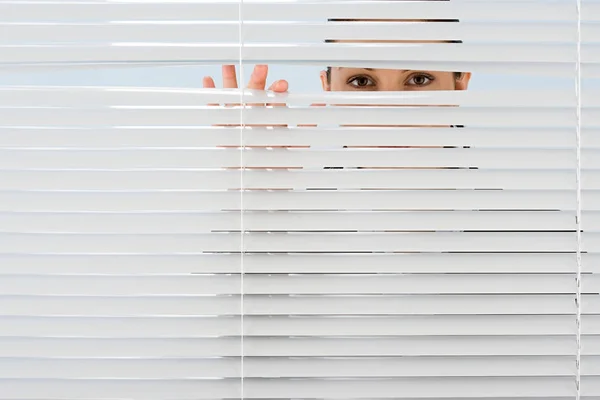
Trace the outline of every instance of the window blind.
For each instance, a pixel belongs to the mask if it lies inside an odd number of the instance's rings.
[[[255,0],[183,1],[0,1],[0,67],[3,72],[155,67],[232,64],[246,73],[255,64],[404,69],[541,76],[573,82],[572,88],[504,90],[353,92],[305,93],[292,87],[289,93],[231,88],[224,89],[86,86],[12,86],[0,88],[0,400],[85,399],[195,400],[202,399],[600,399],[597,267],[600,261],[600,98],[592,81],[600,77],[600,2],[588,0],[316,1]]]

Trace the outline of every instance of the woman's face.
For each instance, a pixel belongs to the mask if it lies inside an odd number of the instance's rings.
[[[323,90],[328,91],[424,91],[447,90],[466,90],[470,79],[470,73],[464,73],[457,77],[454,72],[380,69],[333,67],[329,75],[324,70],[320,75]]]

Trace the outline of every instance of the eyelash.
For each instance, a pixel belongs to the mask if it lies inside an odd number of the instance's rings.
[[[436,79],[430,75],[422,73],[418,73],[411,76],[408,81],[412,80],[417,77],[424,77],[428,79],[428,81],[426,84],[420,85],[415,85],[418,86],[425,86],[429,84]]]
[[[353,82],[359,79],[366,79],[372,82],[374,82],[374,80],[370,77],[363,75],[357,75],[359,76],[355,76],[349,79],[347,83],[353,87],[358,89],[362,89],[367,88],[371,86],[373,86],[373,84],[365,86],[361,86],[352,84],[352,82]]]

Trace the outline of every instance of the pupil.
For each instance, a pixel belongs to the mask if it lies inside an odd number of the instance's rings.
[[[423,76],[416,76],[415,78],[415,82],[417,85],[421,85],[425,83],[425,79],[427,79]]]
[[[359,79],[358,77],[358,82],[359,86],[364,86],[368,85],[368,79],[364,77],[360,77]]]

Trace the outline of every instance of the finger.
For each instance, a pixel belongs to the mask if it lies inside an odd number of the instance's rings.
[[[288,81],[284,80],[277,80],[270,86],[268,90],[278,93],[282,93],[287,91],[289,87]]]
[[[215,82],[214,82],[213,78],[209,76],[205,76],[203,79],[203,88],[216,88]]]
[[[247,86],[248,89],[257,90],[265,90],[266,82],[268,74],[268,65],[256,65],[253,71]],[[266,105],[263,103],[250,103],[249,106],[253,106],[257,107],[264,106]]]
[[[265,90],[267,77],[268,73],[268,65],[256,65],[250,78],[248,85],[248,89],[259,90]]]
[[[226,88],[238,88],[237,78],[235,65],[223,65],[222,68],[223,87]]]

